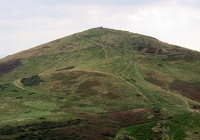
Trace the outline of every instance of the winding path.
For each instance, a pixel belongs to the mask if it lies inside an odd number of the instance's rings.
[[[59,97],[59,95],[54,95],[56,94],[47,93],[45,90],[44,92],[35,90],[34,89],[26,88],[23,87],[20,81],[22,80],[20,79],[15,80],[13,83],[16,87],[17,87],[26,91],[33,92],[44,95],[52,96],[57,97]]]

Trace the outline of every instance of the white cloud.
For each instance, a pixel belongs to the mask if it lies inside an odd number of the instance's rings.
[[[158,4],[160,5],[155,5],[150,7],[146,6],[140,7],[137,12],[128,15],[127,17],[129,21],[132,24],[127,27],[130,31],[131,26],[135,27],[133,31],[153,36],[159,39],[170,43],[175,44],[193,49],[198,50],[200,51],[200,42],[197,38],[200,34],[199,35],[200,29],[200,21],[198,16],[200,13],[199,9],[195,9],[190,7],[181,7],[177,5],[162,5]]]

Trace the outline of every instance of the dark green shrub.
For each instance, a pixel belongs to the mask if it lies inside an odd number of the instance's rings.
[[[20,81],[26,86],[36,86],[40,84],[40,82],[44,82],[43,81],[38,75],[33,75],[33,76],[26,78],[24,78]]]

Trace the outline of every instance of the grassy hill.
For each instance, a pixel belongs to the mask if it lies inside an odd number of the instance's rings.
[[[200,116],[199,112],[200,106],[200,53],[176,46],[165,43],[151,37],[128,32],[104,28],[94,28],[62,38],[53,41],[6,57],[0,61],[0,139],[84,139],[99,140],[108,139],[123,140],[128,139],[132,140],[139,139],[162,139],[167,140],[198,139],[200,136]]]

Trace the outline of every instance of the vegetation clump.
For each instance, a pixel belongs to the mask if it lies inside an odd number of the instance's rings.
[[[136,84],[136,80],[135,80],[131,78],[132,79],[126,79],[126,81],[127,81],[134,84],[135,82]]]
[[[20,81],[26,86],[36,86],[40,84],[40,82],[44,82],[38,75],[33,75],[33,76],[26,78],[24,78]]]
[[[76,67],[74,66],[70,66],[68,67],[56,70],[57,71],[67,70],[74,69]]]
[[[1,85],[0,86],[0,91],[2,91],[8,87],[10,85],[8,84],[3,84]]]

